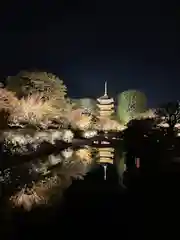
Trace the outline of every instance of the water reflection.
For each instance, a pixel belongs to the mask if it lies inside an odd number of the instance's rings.
[[[98,162],[98,163],[102,165],[104,170],[104,180],[107,180],[107,172],[108,164],[113,164],[114,160],[114,150],[116,150],[112,147],[108,147],[104,148],[102,147],[97,149],[99,155]]]
[[[88,146],[78,149],[68,148],[58,153],[47,156],[42,159],[39,159],[36,163],[32,162],[21,166],[21,177],[18,182],[16,177],[16,184],[19,183],[19,189],[18,187],[17,192],[10,197],[10,203],[15,207],[22,207],[26,210],[31,210],[35,206],[44,204],[48,204],[57,199],[59,200],[62,196],[64,190],[71,185],[73,179],[83,179],[87,172],[89,172],[92,164],[93,164],[93,150]],[[28,177],[22,179],[22,170],[28,172]],[[11,173],[11,178],[15,173],[15,172]],[[15,179],[13,180],[13,186]]]
[[[35,159],[32,161],[21,165],[16,168],[6,169],[6,172],[1,172],[1,182],[3,183],[5,191],[4,194],[10,196],[9,198],[11,206],[16,207],[21,207],[28,211],[37,206],[42,205],[47,205],[62,198],[64,190],[68,188],[72,183],[73,179],[82,179],[95,168],[104,168],[104,179],[102,174],[102,180],[108,180],[111,167],[118,170],[113,173],[118,175],[120,184],[122,183],[123,175],[125,169],[124,156],[119,149],[112,146],[106,147],[101,146],[96,148],[85,145],[85,146],[77,148],[70,147],[61,151],[44,157],[40,159]]]
[[[124,181],[123,183],[124,178],[124,174],[126,170],[126,154],[123,152],[117,151],[116,158],[116,166],[119,182],[119,184],[124,188],[125,188]]]

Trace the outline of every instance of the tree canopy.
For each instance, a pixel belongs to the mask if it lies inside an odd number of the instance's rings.
[[[165,104],[164,104],[156,110],[156,112],[157,116],[163,120],[165,120],[163,121],[169,124],[169,127],[173,128],[175,125],[176,124],[180,122],[180,103],[177,101],[173,102],[169,102]]]
[[[147,105],[146,107],[147,101],[145,94],[139,91],[135,90],[129,90],[122,92],[118,97],[118,117],[121,122],[125,124],[135,117],[137,117],[137,115],[146,111],[147,111]]]
[[[22,71],[17,74],[18,75],[13,76],[9,76],[6,80],[6,89],[10,91],[15,93],[15,94],[19,99],[34,95],[35,96],[39,95],[44,101],[50,100],[53,107],[59,109],[65,113],[67,113],[72,110],[72,105],[71,101],[67,97],[67,88],[62,80],[54,74],[40,71],[36,71],[32,72],[28,71]]]
[[[65,98],[67,93],[67,89],[62,80],[54,74],[45,72],[37,71],[33,72],[27,71],[21,71],[15,76],[9,76],[6,80],[6,88],[11,91],[16,93],[17,97],[19,98],[26,97],[26,96],[38,93],[42,94],[43,98],[46,100],[50,98],[60,99],[61,100]]]

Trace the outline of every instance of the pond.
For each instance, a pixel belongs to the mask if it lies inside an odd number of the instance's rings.
[[[72,148],[64,149],[61,152],[61,157],[64,156],[65,161],[68,154],[74,156],[75,152],[80,158],[85,159],[89,158],[90,165],[86,174],[83,180],[75,180],[63,190],[63,194],[55,204],[50,205],[47,207],[38,207],[29,211],[31,212],[20,211],[20,209],[16,209],[11,220],[12,234],[20,234],[22,238],[24,233],[27,229],[31,228],[34,233],[36,231],[41,232],[41,228],[47,226],[50,232],[51,227],[57,226],[57,229],[53,231],[58,231],[58,224],[64,226],[64,221],[69,225],[77,224],[77,221],[81,221],[85,218],[87,222],[94,217],[93,221],[97,222],[100,226],[106,224],[102,218],[109,217],[113,217],[120,206],[123,206],[123,211],[121,208],[121,214],[124,214],[127,210],[125,206],[127,206],[129,201],[127,197],[129,194],[122,184],[122,180],[124,168],[123,156],[119,147],[121,145],[117,143],[109,146],[98,145],[94,147],[86,145],[82,147],[76,147],[72,152]],[[104,166],[106,166],[106,179],[105,177]],[[60,187],[56,192],[61,191]],[[10,227],[8,227],[8,233],[9,231]]]
[[[72,148],[63,149],[61,152],[61,157],[64,156],[64,160],[67,161],[67,156],[77,156],[83,160],[89,162],[90,166],[83,180],[75,179],[63,190],[63,194],[56,203],[46,207],[42,207],[33,208],[30,212],[16,210],[11,219],[4,229],[7,239],[13,238],[22,239],[25,237],[29,239],[35,238],[39,235],[46,239],[47,235],[54,237],[60,236],[73,237],[71,236],[84,237],[84,231],[86,235],[92,235],[94,231],[100,232],[102,236],[113,232],[117,234],[122,231],[121,236],[127,232],[133,235],[142,223],[142,217],[144,213],[144,209],[151,215],[148,207],[144,208],[145,205],[149,206],[148,200],[154,206],[161,202],[158,198],[159,195],[151,192],[148,185],[149,195],[145,197],[144,193],[138,191],[138,189],[129,189],[124,186],[122,181],[124,171],[126,171],[125,160],[125,155],[122,150],[122,143],[118,140],[115,144],[107,146],[99,145],[95,147],[86,145],[74,148],[72,153]],[[106,179],[104,177],[104,166],[107,166]],[[156,204],[154,198],[154,194],[156,197]],[[61,191],[60,187],[56,192]],[[58,155],[55,156],[59,159]]]

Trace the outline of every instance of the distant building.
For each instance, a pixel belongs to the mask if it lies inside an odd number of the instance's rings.
[[[111,116],[114,112],[114,99],[109,97],[107,91],[107,82],[105,82],[105,84],[104,95],[98,98],[97,99],[97,104],[99,111],[99,115],[102,117],[107,117]]]

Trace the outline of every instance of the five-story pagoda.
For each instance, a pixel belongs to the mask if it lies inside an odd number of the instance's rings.
[[[99,109],[99,115],[102,117],[107,117],[111,116],[114,112],[114,99],[109,97],[107,91],[107,80],[105,83],[105,88],[104,95],[98,98],[97,101],[97,105]]]

